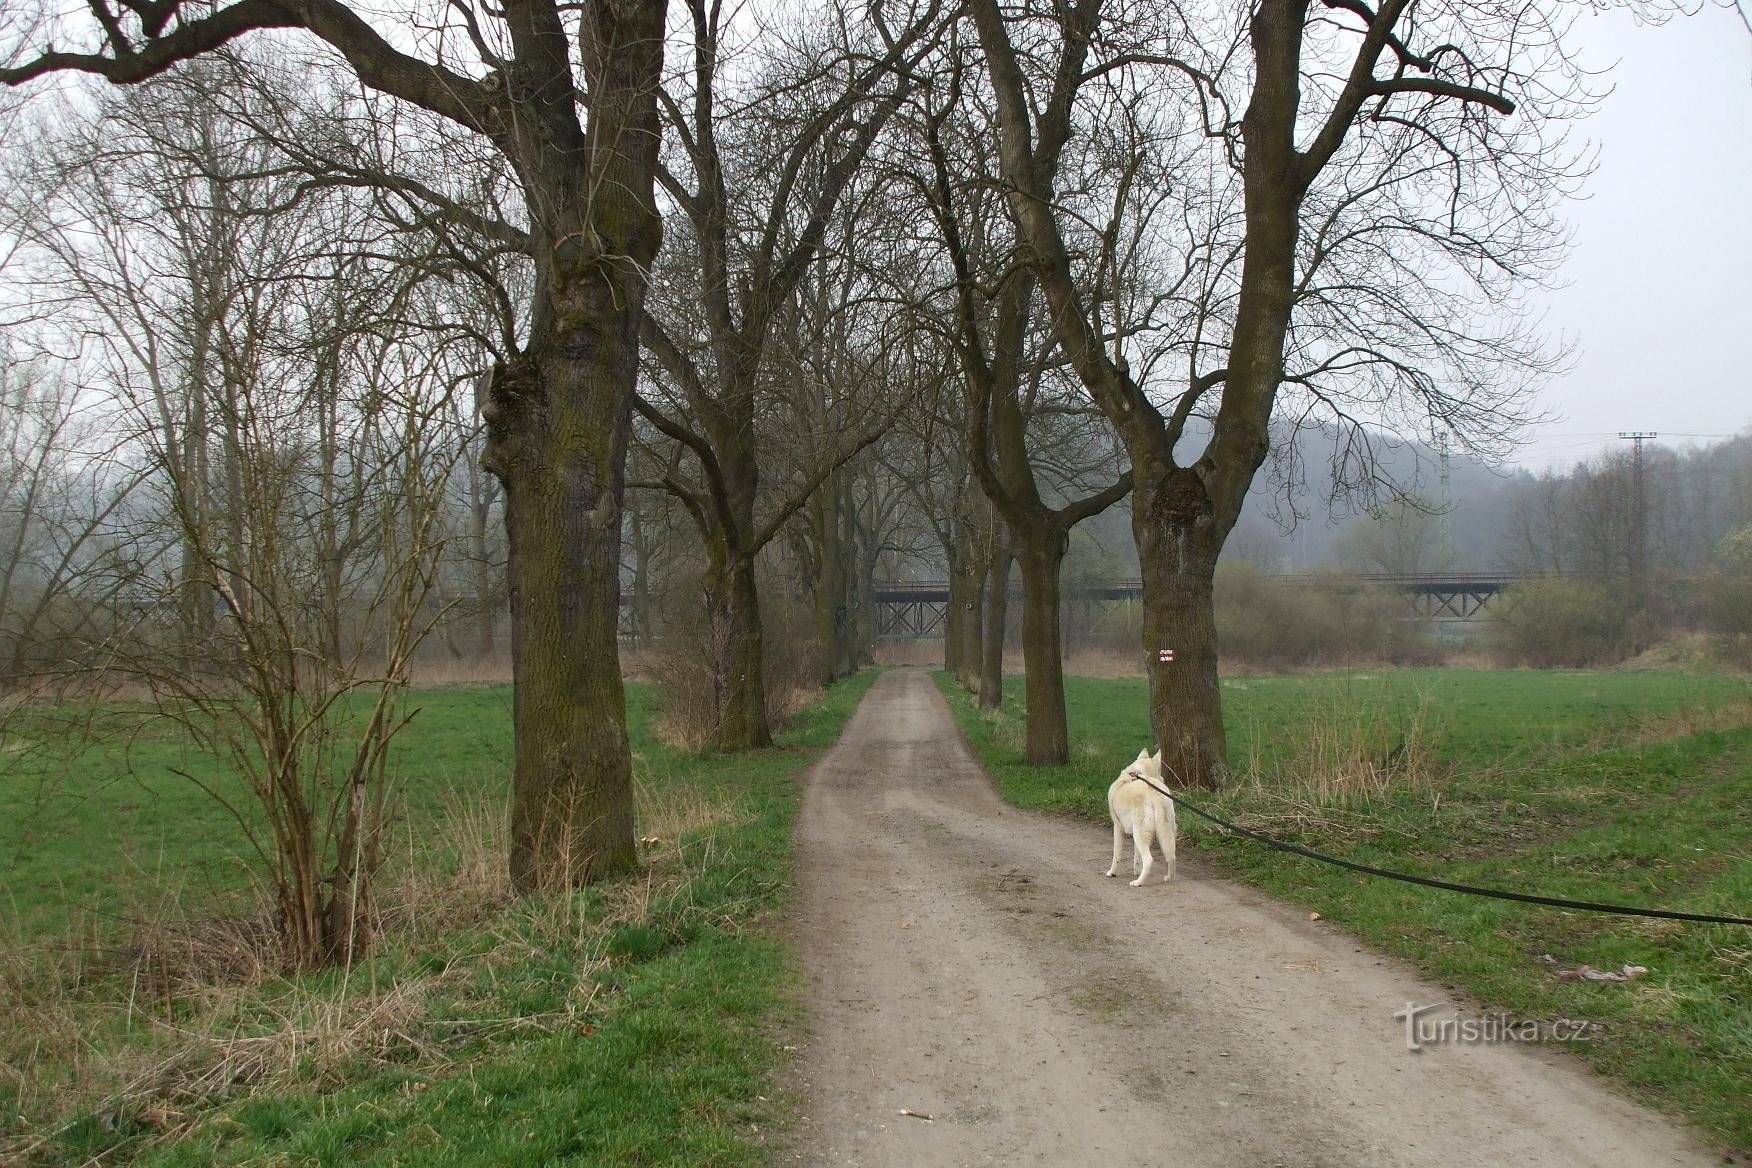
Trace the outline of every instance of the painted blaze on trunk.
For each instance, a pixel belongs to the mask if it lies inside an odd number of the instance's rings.
[[[1223,536],[1209,500],[1192,471],[1171,469],[1137,484],[1132,525],[1139,550],[1143,589],[1143,639],[1150,693],[1151,729],[1162,752],[1163,769],[1171,784],[1198,789],[1217,789],[1226,775],[1226,738],[1221,717],[1214,605],[1214,574]],[[1158,655],[1161,649],[1173,649],[1173,660],[1164,662]]]

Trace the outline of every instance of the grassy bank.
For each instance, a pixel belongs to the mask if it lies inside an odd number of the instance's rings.
[[[794,721],[773,750],[725,759],[668,750],[654,737],[655,693],[629,686],[640,835],[647,837],[640,877],[568,895],[514,900],[503,882],[503,807],[509,782],[510,696],[507,688],[428,690],[396,762],[405,794],[395,859],[382,881],[388,931],[374,955],[347,971],[290,979],[263,965],[251,938],[254,873],[228,817],[169,768],[200,766],[169,739],[103,747],[46,776],[21,763],[0,775],[0,849],[7,956],[0,968],[0,1158],[21,1163],[472,1165],[507,1164],[698,1165],[758,1162],[763,1134],[783,1117],[770,1083],[790,1013],[788,956],[769,928],[790,886],[790,838],[802,770],[836,735],[875,675],[840,684]]]
[[[1223,691],[1234,778],[1228,791],[1200,802],[1250,828],[1356,861],[1457,881],[1590,900],[1748,916],[1752,898],[1752,689],[1744,680],[1663,673],[1561,673],[1431,670],[1227,679]],[[1181,817],[1182,836],[1225,873],[1320,914],[1374,945],[1409,959],[1457,991],[1517,1017],[1593,1021],[1592,1041],[1569,1044],[1589,1063],[1645,1100],[1692,1119],[1734,1147],[1752,1151],[1752,930],[1574,913],[1462,896],[1354,875],[1229,837],[1189,815]],[[982,713],[944,677],[939,678],[958,719],[1007,800],[1105,822],[1105,786],[1147,740],[1146,696],[1141,682],[1072,678],[1067,684],[1074,759],[1066,768],[1030,768],[1021,764],[1021,681],[1007,687],[1004,713]],[[1586,964],[1600,970],[1645,965],[1651,973],[1628,983],[1568,981],[1554,972]]]

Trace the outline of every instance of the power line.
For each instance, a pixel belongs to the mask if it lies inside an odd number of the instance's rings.
[[[1639,610],[1646,607],[1647,591],[1647,566],[1646,517],[1643,448],[1645,442],[1659,436],[1653,431],[1620,431],[1618,439],[1631,441],[1633,445],[1634,507],[1633,522],[1632,571],[1634,597]]]

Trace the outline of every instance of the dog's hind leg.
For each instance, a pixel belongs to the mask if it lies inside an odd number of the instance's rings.
[[[1145,883],[1153,866],[1152,839],[1154,833],[1148,824],[1140,823],[1133,830],[1134,867],[1137,877],[1129,883],[1134,887],[1140,886]]]
[[[1115,877],[1121,859],[1124,836],[1124,832],[1118,819],[1113,818],[1113,852],[1110,866],[1104,874],[1108,877]]]

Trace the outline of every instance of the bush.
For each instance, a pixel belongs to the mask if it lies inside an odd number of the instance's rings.
[[[1404,600],[1395,592],[1337,572],[1311,583],[1276,580],[1248,562],[1221,564],[1217,573],[1215,606],[1219,652],[1226,662],[1279,667],[1374,662],[1402,664],[1434,664],[1444,657],[1441,649],[1415,622],[1406,620]]]
[[[1595,583],[1552,577],[1516,585],[1504,594],[1495,651],[1505,664],[1521,664],[1539,668],[1592,666],[1617,662],[1634,652],[1631,606],[1623,595]]]
[[[1746,527],[1725,536],[1717,546],[1714,565],[1702,582],[1704,623],[1709,632],[1713,634],[1723,655],[1738,663],[1752,665],[1752,527]]]

